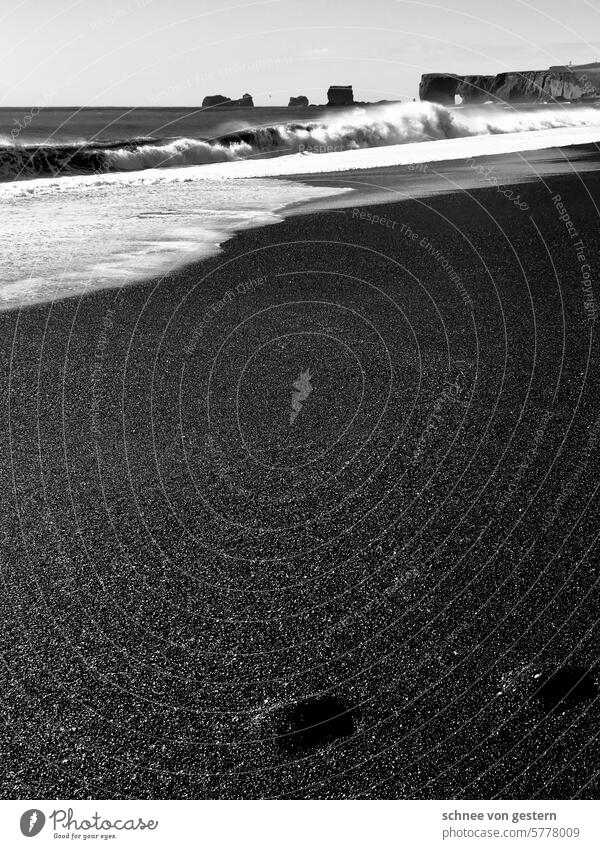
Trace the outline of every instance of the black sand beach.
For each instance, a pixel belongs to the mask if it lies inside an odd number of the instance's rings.
[[[9,623],[2,635],[2,796],[80,798],[599,798],[600,703],[598,699],[599,361],[597,314],[600,178],[595,174],[551,177],[514,188],[527,210],[492,187],[419,200],[309,214],[240,235],[224,245],[222,255],[158,281],[0,315],[2,392],[2,616]],[[290,426],[292,384],[309,369],[313,388]],[[346,715],[305,734],[292,733],[329,713]],[[557,668],[564,676],[541,688]]]

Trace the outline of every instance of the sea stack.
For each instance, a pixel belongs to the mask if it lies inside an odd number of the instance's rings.
[[[302,96],[291,96],[287,107],[306,107],[309,105],[309,101],[306,96],[300,95]]]
[[[218,95],[207,96],[203,98],[202,105],[203,108],[211,107],[220,105],[230,102],[230,98],[217,94]]]
[[[329,87],[327,94],[329,106],[346,106],[353,105],[354,101],[353,93],[353,89],[351,85],[345,86],[333,85]]]
[[[247,107],[252,108],[254,105],[252,96],[246,92],[240,99],[232,99],[219,94],[205,97],[202,102],[202,108],[208,108],[217,106],[240,107]]]

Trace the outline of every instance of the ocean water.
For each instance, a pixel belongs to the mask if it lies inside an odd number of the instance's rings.
[[[282,220],[276,211],[287,205],[334,194],[335,190],[321,189],[275,180],[246,180],[233,191],[230,183],[206,179],[154,180],[150,174],[147,179],[100,181],[96,178],[63,178],[64,186],[43,185],[40,191],[8,196],[9,185],[0,186],[0,249],[4,258],[0,274],[0,309],[11,309],[56,298],[78,295],[96,289],[121,286],[156,275],[163,275],[182,264],[218,253],[220,244],[236,232]]]
[[[14,141],[22,143],[55,144],[92,140],[107,141],[144,137],[157,139],[182,137],[197,138],[212,138],[246,127],[275,125],[293,121],[313,120],[327,117],[328,111],[326,107],[291,108],[283,107],[227,108],[223,107],[203,109],[170,107],[150,108],[145,107],[123,108],[78,108],[74,107],[42,108],[26,106],[22,107],[0,107],[0,143]]]
[[[272,223],[310,203],[351,203],[353,194],[348,187],[306,184],[303,178],[372,169],[404,167],[415,163],[443,163],[502,153],[508,154],[600,141],[600,110],[590,106],[543,106],[522,109],[491,107],[449,109],[425,102],[335,111],[302,110],[299,116],[285,109],[215,110],[191,114],[186,110],[90,110],[84,113],[65,110],[33,111],[26,126],[22,110],[3,110],[0,125],[5,144],[0,144],[0,239],[3,257],[0,273],[0,309],[11,309],[102,288],[126,285],[170,270],[190,260],[217,254],[223,241],[241,229]],[[484,184],[482,177],[471,175],[471,185]],[[19,137],[12,132],[17,111]],[[421,191],[413,179],[412,191]]]
[[[95,110],[72,114],[55,110],[33,114],[27,126],[23,114],[18,117],[6,110],[0,125],[0,180],[8,182],[34,178],[127,172],[151,168],[175,168],[220,163],[271,159],[296,154],[324,154],[426,142],[598,126],[600,122],[600,109],[576,105],[531,107],[519,110],[496,105],[449,109],[432,103],[406,103],[319,112],[316,107],[298,112],[284,109],[217,109],[201,111],[195,117],[170,110],[135,110],[128,114],[113,114],[116,110]],[[14,128],[9,130],[10,121],[17,122]]]

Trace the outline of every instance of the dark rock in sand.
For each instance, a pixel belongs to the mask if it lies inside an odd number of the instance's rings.
[[[353,89],[351,85],[345,86],[332,85],[329,88],[327,93],[329,106],[344,106],[353,105],[354,101],[353,93]]]
[[[287,107],[301,106],[299,107],[307,107],[309,104],[308,98],[302,95],[300,96],[291,96]]]
[[[572,708],[586,701],[597,698],[599,694],[598,687],[590,670],[583,667],[573,666],[567,666],[559,669],[546,679],[537,694],[546,712],[557,710]]]
[[[279,747],[285,752],[300,753],[324,746],[340,739],[352,736],[355,732],[355,710],[330,694],[301,701],[283,711],[279,721],[278,734]]]

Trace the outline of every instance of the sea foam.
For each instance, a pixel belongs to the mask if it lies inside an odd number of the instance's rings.
[[[425,141],[405,141],[415,129],[403,133],[404,143],[359,147],[320,154],[305,151],[264,158],[238,158],[240,146],[249,143],[238,132],[219,144],[230,158],[190,167],[158,167],[138,171],[48,177],[0,184],[0,229],[5,257],[0,274],[0,309],[9,309],[108,287],[115,287],[165,273],[187,261],[216,254],[222,242],[240,230],[281,220],[285,206],[337,195],[337,205],[354,202],[350,189],[302,184],[302,176],[337,174],[372,169],[534,150],[600,141],[600,112],[589,108],[574,110],[539,110],[535,113],[485,115],[468,119],[473,134]],[[402,111],[406,123],[426,114],[446,122],[448,110],[416,109]],[[335,137],[330,124],[325,135],[310,137],[327,144]],[[554,127],[563,111],[569,114],[570,125]],[[283,176],[299,177],[294,181],[276,179]],[[340,115],[339,124],[347,127],[347,119]],[[539,129],[525,129],[534,121]],[[506,132],[518,122],[518,131]],[[110,155],[123,155],[112,147]],[[451,125],[458,126],[453,115]]]
[[[326,121],[284,123],[260,127],[243,127],[212,139],[181,138],[153,140],[136,138],[110,142],[89,141],[81,144],[0,145],[0,179],[10,181],[27,178],[137,171],[146,169],[169,168],[278,157],[299,153],[325,154],[364,149],[483,136],[523,133],[562,128],[600,127],[600,109],[582,106],[547,106],[521,110],[490,106],[449,109],[437,104],[422,102],[351,109],[332,114]]]

